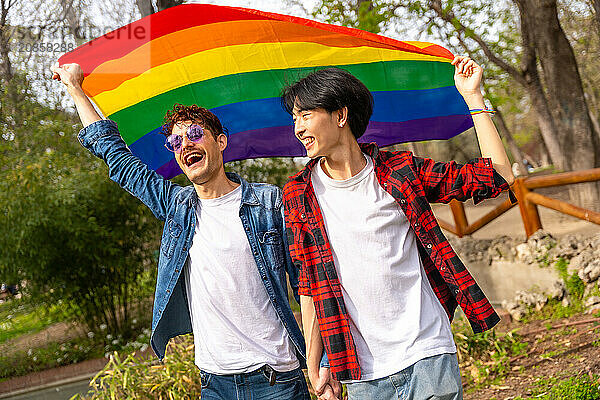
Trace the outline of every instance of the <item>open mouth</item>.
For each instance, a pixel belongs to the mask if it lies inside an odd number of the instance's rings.
[[[311,137],[307,137],[302,139],[302,142],[305,148],[307,148],[313,145],[315,141],[315,139]]]
[[[182,160],[185,166],[189,167],[197,163],[202,161],[205,157],[205,153],[203,152],[193,152],[185,155]]]

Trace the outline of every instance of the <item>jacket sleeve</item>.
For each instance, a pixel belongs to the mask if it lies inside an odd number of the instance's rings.
[[[181,187],[164,178],[151,169],[138,158],[133,155],[121,137],[115,122],[108,120],[100,120],[91,124],[80,131],[78,137],[79,142],[94,155],[102,159],[108,166],[110,179],[114,181],[149,207],[157,218],[165,221],[168,205]]]
[[[427,200],[431,203],[447,203],[454,199],[462,201],[472,198],[475,205],[486,199],[496,197],[503,191],[509,189],[508,183],[495,171],[489,158],[478,158],[471,160],[465,164],[459,164],[453,161],[447,162],[436,162],[430,159],[413,156],[413,164],[418,177],[425,191]]]

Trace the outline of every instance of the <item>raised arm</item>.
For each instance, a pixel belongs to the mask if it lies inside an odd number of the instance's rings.
[[[50,69],[53,73],[52,79],[60,81],[66,86],[68,92],[73,99],[84,128],[85,128],[91,124],[102,119],[96,111],[88,97],[84,94],[82,87],[84,76],[82,69],[78,64],[66,64],[62,66],[56,64]]]
[[[491,159],[494,168],[507,182],[510,186],[514,181],[514,177],[511,166],[502,142],[489,113],[483,112],[472,116],[477,137],[482,157]],[[454,78],[457,89],[464,99],[470,110],[475,109],[486,109],[484,99],[480,87],[483,71],[480,66],[468,57],[456,56],[452,62],[455,67],[455,73]]]
[[[102,119],[84,93],[81,85],[84,79],[83,72],[78,64],[67,64],[62,66],[56,65],[52,67],[53,79],[61,81],[67,88],[74,101],[84,128],[80,132],[78,136],[80,143],[96,156],[104,160],[109,169],[109,177],[123,188],[139,199],[150,208],[157,218],[162,220],[166,218],[168,206],[172,201],[181,188],[157,174],[132,153],[119,134],[116,124],[112,121]]]

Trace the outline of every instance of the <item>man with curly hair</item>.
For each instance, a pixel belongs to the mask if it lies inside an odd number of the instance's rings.
[[[166,114],[163,129],[166,148],[173,152],[177,163],[193,185],[182,187],[161,177],[132,154],[119,134],[116,124],[100,117],[81,88],[83,74],[79,64],[52,67],[53,78],[63,82],[74,101],[84,127],[78,135],[80,143],[108,165],[110,178],[139,199],[152,210],[156,217],[165,222],[161,243],[153,315],[151,345],[158,357],[162,360],[168,340],[177,335],[194,332],[195,362],[201,372],[202,399],[277,399],[306,400],[310,398],[301,367],[305,365],[305,349],[303,337],[288,302],[286,272],[297,300],[298,271],[292,263],[287,251],[280,189],[272,185],[249,183],[237,175],[224,171],[222,154],[227,145],[227,136],[218,118],[206,108],[178,104]]]

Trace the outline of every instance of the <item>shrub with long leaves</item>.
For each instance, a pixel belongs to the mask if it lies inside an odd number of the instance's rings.
[[[116,399],[123,400],[129,399],[144,400],[175,400],[200,399],[201,383],[199,369],[194,365],[193,348],[193,338],[190,334],[170,341],[165,358],[161,363],[154,358],[148,359],[137,357],[134,352],[123,358],[116,352],[112,354],[105,368],[96,375],[89,384],[92,388],[86,396],[74,395],[70,400],[112,400]]]

